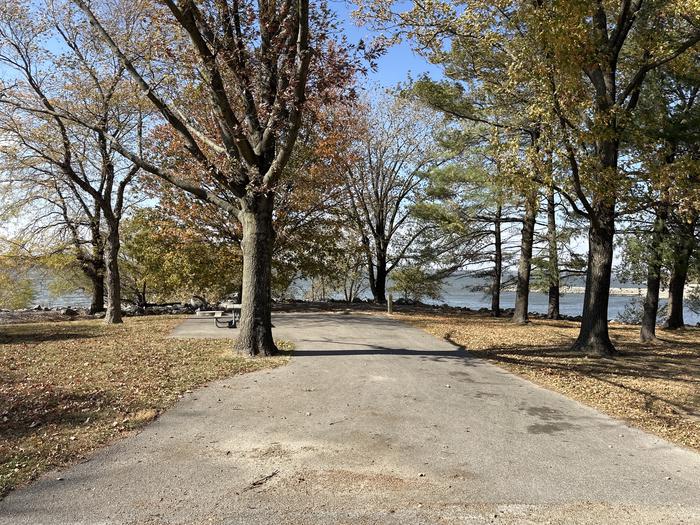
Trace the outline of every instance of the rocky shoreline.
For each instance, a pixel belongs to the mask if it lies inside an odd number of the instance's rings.
[[[51,322],[72,320],[101,319],[105,317],[105,312],[90,313],[89,309],[69,306],[44,307],[39,304],[31,308],[12,310],[6,310],[0,309],[0,324],[9,324],[39,322]],[[174,303],[167,305],[150,305],[145,308],[138,308],[130,305],[122,308],[122,315],[126,317],[149,315],[180,315],[195,314],[197,307],[184,303]]]
[[[91,314],[88,309],[59,306],[51,308],[38,305],[31,308],[16,310],[0,310],[0,324],[6,324],[94,319],[104,318],[105,312]],[[370,301],[358,300],[350,303],[338,300],[318,301],[292,300],[273,303],[273,311],[322,311],[333,312],[360,311],[381,312],[386,311],[386,305],[377,304]],[[127,306],[121,311],[124,317],[159,315],[194,315],[199,309],[226,309],[224,303],[206,304],[191,302],[189,303],[173,303],[149,305],[145,307]],[[401,313],[422,312],[462,313],[485,316],[489,316],[492,312],[488,307],[475,308],[430,304],[399,299],[394,302],[394,310]],[[560,315],[557,320],[581,322],[582,316]],[[530,311],[529,318],[540,320],[548,319],[546,314]],[[502,308],[501,318],[507,318],[513,315],[514,308]]]

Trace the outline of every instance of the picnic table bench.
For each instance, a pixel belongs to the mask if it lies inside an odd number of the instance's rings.
[[[222,303],[223,310],[197,310],[196,315],[202,317],[210,317],[214,318],[215,323],[218,328],[236,328],[239,320],[240,320],[242,305],[237,303],[226,303]],[[221,317],[228,317],[229,315],[233,318],[230,320],[222,320]],[[229,310],[231,313],[227,314]]]

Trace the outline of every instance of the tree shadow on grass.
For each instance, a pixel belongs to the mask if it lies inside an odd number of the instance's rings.
[[[600,374],[607,374],[624,377],[635,377],[651,379],[661,379],[689,383],[700,383],[700,351],[678,345],[670,346],[662,350],[631,350],[627,349],[612,357],[594,358],[587,358],[582,354],[557,345],[517,348],[489,348],[473,352],[476,355],[494,361],[529,366],[579,372],[585,375]]]
[[[102,327],[88,324],[54,323],[44,322],[46,323],[32,323],[22,324],[0,325],[0,345],[25,344],[35,344],[47,342],[56,342],[99,337],[103,334]]]
[[[94,338],[96,334],[72,331],[60,332],[35,332],[13,333],[0,333],[0,345],[23,344],[35,344],[47,342],[52,342]]]
[[[110,398],[102,392],[78,392],[43,384],[28,384],[5,376],[1,379],[3,384],[0,394],[0,445],[5,441],[14,441],[42,431],[42,427],[50,425],[67,428],[77,428],[82,425],[92,412],[112,404]]]
[[[505,366],[539,371],[563,376],[573,374],[597,380],[609,386],[626,390],[642,396],[646,399],[648,404],[657,401],[667,404],[680,413],[695,417],[700,417],[699,396],[682,402],[670,395],[663,395],[664,389],[655,387],[660,382],[667,386],[678,385],[684,388],[696,385],[700,391],[700,349],[697,344],[666,341],[656,345],[625,341],[617,355],[605,358],[586,358],[583,354],[571,350],[570,346],[552,345],[530,346],[522,346],[518,348],[502,348],[494,347],[473,351],[474,355]],[[649,390],[644,388],[644,384],[650,384]],[[639,380],[634,385],[629,382]]]

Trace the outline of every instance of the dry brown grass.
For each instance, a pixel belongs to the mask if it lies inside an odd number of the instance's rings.
[[[123,325],[108,326],[97,320],[0,326],[0,497],[13,487],[27,482],[43,472],[85,457],[90,451],[146,424],[171,405],[187,391],[212,380],[283,364],[288,358],[251,359],[232,355],[230,342],[219,340],[176,340],[167,337],[179,320],[172,317],[128,318]]]
[[[677,331],[659,331],[660,345],[643,344],[639,342],[639,327],[611,323],[611,336],[620,354],[614,358],[588,358],[569,350],[578,333],[578,322],[536,320],[525,326],[512,325],[508,319],[497,319],[471,314],[415,314],[398,314],[403,319],[424,329],[430,333],[460,345],[473,354],[498,364],[538,384],[564,394],[601,411],[681,445],[700,450],[700,329],[693,328]]]

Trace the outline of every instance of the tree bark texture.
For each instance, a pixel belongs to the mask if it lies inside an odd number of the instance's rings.
[[[108,324],[115,324],[122,323],[121,302],[121,284],[118,260],[120,245],[118,222],[112,220],[108,220],[108,233],[105,254],[108,304],[106,309],[105,322]]]
[[[599,203],[596,208],[597,220],[592,221],[589,230],[589,249],[582,319],[579,335],[573,348],[587,354],[601,356],[610,355],[616,352],[615,348],[610,339],[608,328],[608,308],[613,256],[614,224],[614,204],[609,203]]]
[[[386,304],[386,292],[387,270],[387,264],[386,255],[382,253],[376,253],[376,270],[374,282],[374,286],[372,291],[375,303]]]
[[[521,236],[521,251],[518,269],[516,292],[515,307],[512,321],[517,324],[525,324],[529,322],[528,312],[529,302],[530,275],[531,271],[535,225],[538,205],[538,197],[537,192],[534,192],[527,196]]]
[[[558,255],[558,245],[554,188],[549,186],[547,196],[547,216],[548,220],[547,225],[548,253],[548,306],[547,319],[560,319],[560,279]]]
[[[271,315],[272,303],[271,296],[272,256],[275,234],[273,226],[273,212],[274,198],[272,194],[254,194],[241,199],[241,209],[239,217],[243,230],[241,246],[243,256],[242,305],[239,336],[235,344],[236,351],[253,356],[262,355],[267,356],[274,355],[278,350],[273,340]]]
[[[692,228],[689,232],[683,232],[674,252],[674,258],[672,271],[669,286],[668,313],[668,318],[664,325],[664,328],[670,330],[682,328],[685,326],[683,309],[684,303],[684,293],[687,277],[690,258],[694,249],[695,242]]]
[[[105,277],[106,271],[104,250],[100,249],[95,250],[93,254],[89,257],[79,252],[77,258],[83,273],[90,280],[92,287],[92,293],[90,311],[91,314],[105,311],[105,303],[104,299],[105,293]]]
[[[640,333],[640,338],[642,342],[656,341],[656,321],[658,312],[659,300],[659,295],[661,280],[662,256],[661,249],[663,238],[666,232],[666,210],[663,208],[657,212],[652,235],[647,272],[647,287],[645,299],[643,305],[643,312]]]
[[[381,249],[382,243],[380,239],[375,238],[375,247],[372,246],[368,237],[363,234],[363,245],[366,253],[368,276],[369,283],[374,302],[380,304],[386,304],[386,299],[387,261],[386,253]]]
[[[105,280],[103,271],[99,271],[91,278],[92,282],[92,296],[90,309],[90,313],[93,314],[105,311],[104,301],[105,289]]]
[[[615,230],[615,214],[617,201],[615,190],[597,191],[590,202],[589,221],[589,246],[582,320],[578,337],[572,349],[594,356],[605,356],[615,354],[616,350],[609,336],[608,323],[608,310],[613,258],[613,249]],[[595,144],[600,164],[601,177],[618,177],[619,140],[604,139]],[[609,124],[611,133],[616,133],[616,124],[614,120]],[[605,106],[598,109],[605,114],[610,109]],[[609,77],[608,84],[615,82]]]

